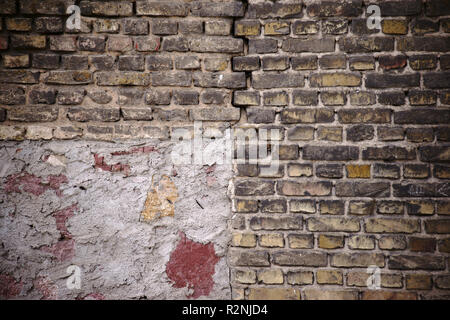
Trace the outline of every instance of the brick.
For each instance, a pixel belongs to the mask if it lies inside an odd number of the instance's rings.
[[[408,21],[404,20],[396,19],[384,19],[381,21],[382,31],[384,34],[395,35],[403,35],[408,33]]]
[[[336,106],[345,105],[347,101],[345,92],[335,92],[330,91],[326,92],[321,92],[320,97],[323,104],[327,106]]]
[[[246,284],[252,284],[256,282],[256,274],[254,271],[250,270],[236,270],[234,276],[234,280],[239,283]]]
[[[235,91],[233,97],[233,104],[237,106],[258,106],[260,103],[260,99],[259,92],[236,91]]]
[[[39,72],[30,71],[26,70],[3,70],[0,74],[0,83],[7,83],[30,84],[34,84],[39,82],[39,78],[40,74]]]
[[[203,38],[194,39],[190,40],[189,45],[191,51],[196,52],[221,53],[238,53],[243,52],[243,43],[242,39],[238,39],[225,37],[201,37]]]
[[[330,38],[314,39],[301,39],[291,38],[283,41],[282,48],[283,51],[288,52],[300,53],[301,52],[319,52],[317,53],[326,52],[333,52],[335,48],[335,40]]]
[[[8,49],[8,37],[9,39],[8,35],[4,35],[0,36],[0,50],[4,50]]]
[[[450,238],[444,238],[446,239],[439,240],[438,244],[439,252],[449,253],[450,251]]]
[[[264,34],[270,36],[270,35],[274,36],[279,35],[288,35],[290,32],[290,25],[288,22],[280,21],[274,21],[272,22],[268,22],[264,24]]]
[[[422,183],[417,183],[413,184],[393,184],[394,196],[399,197],[429,197],[440,196],[436,192],[436,185],[432,184]]]
[[[278,218],[266,217],[253,217],[250,221],[250,228],[253,230],[297,230],[302,228],[302,221],[301,217],[282,217]]]
[[[341,271],[335,270],[318,270],[316,274],[317,276],[317,283],[319,284],[338,285],[342,285],[343,283],[343,276]]]
[[[202,72],[196,72],[193,74],[194,86],[198,87],[217,88],[224,88],[235,89],[246,88],[246,80],[245,73],[239,72],[228,74],[221,74]]]
[[[32,89],[29,93],[29,101],[33,104],[54,104],[56,101],[56,90],[54,89],[40,88],[34,88],[36,89]]]
[[[420,80],[420,75],[416,73],[416,74],[401,75],[387,74],[366,74],[366,87],[371,88],[387,88],[412,87],[419,86]]]
[[[416,90],[412,90],[408,92],[408,96],[411,106],[416,106],[435,105],[437,101],[436,93],[432,91],[428,90],[421,90],[423,91]]]
[[[405,94],[402,92],[383,92],[378,95],[378,101],[380,104],[397,106],[404,105],[405,101]]]
[[[310,160],[340,161],[349,160],[357,160],[359,156],[359,152],[357,147],[345,146],[331,146],[327,147],[315,146],[307,146],[309,145],[303,147],[303,159]]]
[[[403,0],[401,5],[399,5],[398,1],[383,1],[379,3],[380,8],[382,16],[405,16],[416,15],[422,12],[422,1],[418,0]]]
[[[259,21],[253,20],[239,20],[241,21],[236,21],[234,24],[234,35],[237,36],[258,36],[260,33],[260,25]]]
[[[264,251],[239,251],[235,249],[229,249],[229,256],[230,264],[233,266],[270,266],[269,258],[269,254]]]
[[[232,236],[232,245],[234,246],[251,248],[256,246],[256,235],[249,233],[234,233]]]
[[[136,15],[163,16],[186,16],[188,13],[188,7],[185,3],[179,2],[171,2],[151,1],[146,0],[142,1],[136,1]]]
[[[136,106],[142,105],[143,98],[144,92],[135,88],[119,88],[118,95],[117,103],[122,106],[129,106],[131,105]]]
[[[82,1],[80,4],[82,15],[89,16],[99,16],[97,15],[106,16],[131,16],[133,13],[133,6],[132,2],[118,1],[101,2],[97,1]]]
[[[375,164],[374,167],[373,173],[375,178],[397,179],[401,178],[400,177],[400,167],[396,165],[388,164]]]
[[[16,0],[1,0],[0,5],[0,14],[10,15],[16,13]]]
[[[309,56],[295,57],[291,57],[291,61],[292,69],[296,71],[307,70],[312,70],[317,69],[317,56],[313,56],[311,55]]]
[[[262,58],[262,66],[263,70],[268,71],[283,71],[289,68],[289,59],[288,57],[280,56],[266,56]]]
[[[349,62],[350,70],[355,71],[374,70],[375,68],[375,61],[374,57],[370,56],[354,56],[349,58]]]
[[[432,278],[430,275],[420,274],[408,274],[406,277],[406,287],[407,289],[416,290],[430,290],[432,287]]]
[[[291,128],[289,128],[287,133],[288,135],[288,139],[294,141],[304,141],[313,140],[314,136],[314,128],[312,127],[298,126]]]
[[[450,220],[445,220],[441,219],[443,220],[431,220],[425,221],[425,229],[428,234],[443,234],[450,233]]]
[[[285,251],[277,251],[272,254],[273,262],[274,264],[282,266],[306,266],[313,267],[311,266],[319,267],[327,265],[327,256],[325,253],[313,252],[305,252],[297,251],[293,252]]]
[[[411,251],[418,252],[434,252],[436,247],[436,239],[432,238],[431,238],[410,237],[409,240],[409,248]]]
[[[450,287],[450,277],[447,275],[441,275],[443,276],[438,276],[435,281],[435,284],[437,288],[444,289],[449,289]]]
[[[319,248],[324,249],[333,249],[342,248],[344,245],[344,237],[342,236],[337,236],[320,234],[318,238],[318,244]]]
[[[134,108],[125,107],[121,108],[121,114],[125,121],[126,120],[153,120],[152,109],[147,107],[141,108]]]
[[[386,70],[401,69],[405,67],[407,63],[407,57],[404,55],[383,55],[378,58],[379,64],[382,69]]]
[[[371,215],[373,212],[375,207],[375,203],[372,201],[350,201],[348,211],[349,214],[354,215]]]
[[[418,19],[413,22],[412,29],[413,33],[422,35],[423,34],[438,32],[439,30],[439,24],[438,22],[434,22],[430,20],[426,19]]]
[[[58,108],[53,106],[17,106],[17,107],[10,109],[7,114],[9,120],[15,121],[28,122],[50,122],[56,120],[58,116]]]
[[[278,49],[278,41],[274,39],[250,39],[249,42],[249,54],[257,54],[272,53],[276,53]]]
[[[320,165],[316,166],[316,175],[317,177],[326,178],[342,178],[343,176],[343,166],[339,164],[329,164],[325,165]]]
[[[336,253],[331,256],[331,266],[338,267],[367,267],[373,265],[380,267],[384,267],[385,265],[384,259],[384,255],[379,253],[356,253]]]
[[[404,52],[407,51],[422,51],[427,52],[425,51],[440,52],[446,52],[450,51],[450,44],[447,37],[423,37],[417,36],[415,37],[402,37],[397,40],[397,50]]]
[[[6,29],[9,31],[31,31],[32,27],[32,19],[28,18],[6,18],[5,23],[6,21]]]
[[[320,214],[339,215],[343,215],[345,211],[345,204],[343,201],[335,200],[322,200],[319,202],[320,206]]]
[[[53,129],[51,128],[46,127],[42,126],[28,126],[26,132],[26,139],[33,140],[49,140],[53,138]]]
[[[284,247],[284,239],[283,234],[264,234],[259,236],[259,245],[262,247],[267,247],[271,248],[278,247]]]
[[[176,35],[178,32],[178,26],[177,22],[171,21],[169,20],[160,19],[156,20],[151,21],[151,29],[153,34],[156,35]]]
[[[426,255],[417,256],[409,255],[392,255],[388,257],[388,265],[389,269],[396,270],[445,270],[445,260],[441,257]]]
[[[298,35],[302,35],[315,34],[319,32],[319,25],[317,21],[305,21],[295,20],[292,26],[292,30],[293,34]]]
[[[153,36],[139,36],[135,37],[134,36],[133,45],[136,51],[141,52],[151,52],[160,50],[161,45],[160,38]],[[163,50],[168,51],[188,51],[188,44],[182,39],[166,37],[162,45]]]
[[[57,51],[62,51],[69,52],[76,51],[77,37],[78,36],[66,35],[62,35],[58,36],[50,36],[49,38],[50,46],[50,50]]]
[[[411,111],[399,111],[394,113],[394,123],[399,124],[445,124],[449,123],[450,119],[450,110],[441,110],[419,109],[415,109]]]
[[[406,219],[398,219],[376,218],[368,219],[365,223],[365,231],[371,233],[414,233],[420,231],[420,224],[418,220]]]
[[[314,244],[314,237],[311,235],[293,234],[289,234],[288,237],[289,247],[292,249],[308,249],[313,248]]]
[[[45,49],[46,45],[46,37],[41,35],[30,35],[14,34],[10,36],[10,44],[12,48],[19,49]]]
[[[258,271],[258,281],[265,284],[282,284],[284,281],[283,272],[279,269],[272,269],[270,270],[262,270]]]
[[[362,1],[358,0],[348,0],[350,1],[336,3],[332,1],[322,1],[308,5],[307,11],[309,16],[314,17],[318,17],[322,18],[325,17],[342,16],[349,17],[360,16],[362,9]]]
[[[350,178],[370,178],[370,165],[346,165],[347,177]]]
[[[360,225],[358,220],[352,218],[332,217],[322,217],[318,218],[307,218],[307,229],[312,232],[316,231],[321,232],[358,232],[360,229]]]
[[[189,70],[200,69],[200,60],[198,57],[194,56],[182,56],[184,57],[180,57],[176,58],[175,62],[177,70],[178,69],[185,70]]]
[[[88,71],[50,71],[46,79],[45,78],[45,83],[50,84],[75,85],[88,84],[92,82],[92,73]]]
[[[436,165],[434,165],[433,174],[436,177],[440,179],[450,179],[450,166]]]
[[[362,36],[367,35],[374,34],[379,32],[379,28],[369,29],[367,25],[367,19],[363,18],[357,18],[351,20],[351,32],[355,35]]]
[[[398,201],[380,201],[377,206],[378,208],[377,212],[381,214],[403,214],[404,212],[404,205],[402,202]]]
[[[326,196],[331,194],[332,186],[330,182],[324,182],[326,181],[318,182],[305,182],[283,181],[279,181],[277,185],[277,189],[279,194],[283,195],[292,196]]]
[[[431,17],[445,15],[449,15],[450,13],[449,3],[448,0],[443,1],[435,0],[431,0],[426,3],[426,15]]]
[[[434,55],[414,55],[409,57],[409,61],[410,67],[414,70],[428,70],[435,69],[437,66],[437,57]]]
[[[259,61],[259,57],[253,57],[242,56],[238,57],[233,57],[232,63],[233,65],[233,70],[236,71],[253,71],[258,70],[260,65]]]
[[[171,100],[172,95],[171,91],[167,90],[151,90],[146,93],[145,98],[146,103],[150,105],[169,105]]]
[[[87,70],[88,68],[88,58],[87,56],[79,55],[65,55],[61,56],[61,66],[63,69],[70,70]]]
[[[404,236],[396,235],[392,235],[394,236],[384,236],[379,239],[378,242],[379,247],[383,250],[402,250],[406,249],[407,244]]]
[[[315,206],[315,202],[311,200],[295,200],[295,199],[289,201],[290,208],[290,212],[298,213],[311,214],[316,212]]]
[[[360,141],[371,140],[374,138],[374,133],[375,131],[373,127],[368,125],[356,125],[354,126],[348,127],[346,131],[347,140],[350,141],[356,142]]]
[[[388,274],[382,273],[380,276],[381,283],[381,287],[386,288],[402,288],[403,286],[402,276],[398,274]],[[367,281],[370,275],[369,273],[363,272],[349,272],[347,275],[347,285],[352,286],[367,287]]]
[[[14,54],[16,55],[4,55],[3,58],[3,64],[5,68],[20,68],[29,67],[30,61],[29,56],[28,54],[24,54],[20,55]]]
[[[362,155],[362,160],[383,160],[387,161],[404,160],[413,160],[416,158],[415,149],[409,149],[401,147],[389,146],[387,147],[369,147],[363,150]]]
[[[274,3],[268,1],[264,1],[259,3],[250,3],[248,7],[247,15],[252,19],[259,18],[263,19],[274,18],[290,18],[301,17],[302,11],[302,4],[293,2],[279,3],[278,2]]]
[[[258,89],[284,88],[299,87],[304,87],[304,76],[299,74],[284,74],[266,73],[264,74],[257,74],[252,77],[252,82],[253,88]]]
[[[319,64],[322,69],[345,69],[346,67],[346,57],[343,55],[338,54],[334,54],[332,55],[326,55],[322,56],[319,60]]]
[[[118,65],[119,70],[144,71],[145,67],[144,62],[144,57],[139,55],[121,55],[123,56],[119,56]]]
[[[169,70],[173,69],[173,63],[171,57],[165,56],[155,56],[151,55],[146,57],[146,65],[148,70],[152,71],[156,71]],[[121,58],[120,56],[119,59]]]
[[[112,97],[107,91],[99,90],[87,90],[87,96],[94,102],[100,104],[105,104],[109,103],[112,99]]]
[[[250,288],[248,298],[250,300],[300,300],[300,290],[293,288]]]
[[[208,57],[204,59],[204,67],[206,71],[224,71],[227,69],[228,65],[228,60],[227,58],[215,57]],[[242,70],[245,71],[247,70]]]
[[[405,165],[404,168],[403,172],[404,178],[417,179],[424,179],[429,177],[430,171],[428,166],[427,165],[415,164],[408,164],[410,165]]]
[[[147,35],[149,32],[149,26],[148,21],[147,21],[140,19],[134,19],[128,18],[123,20],[123,33],[129,35]]]
[[[405,130],[401,127],[378,127],[377,130],[378,140],[383,141],[396,141],[403,140],[405,135]]]
[[[33,54],[32,59],[32,64],[33,68],[44,69],[55,69],[59,68],[60,60],[60,56],[55,54]]]
[[[150,83],[150,76],[148,73],[128,72],[97,72],[95,76],[97,85],[103,86],[120,85],[131,85],[148,86]]]
[[[304,290],[304,295],[306,300],[358,300],[358,291],[350,290],[329,290],[308,288]]]
[[[403,292],[381,291],[365,291],[363,292],[362,293],[362,300],[417,300],[417,293]]]
[[[388,197],[390,194],[390,183],[378,182],[373,183],[367,182],[337,182],[336,185],[336,195],[340,197]]]
[[[320,126],[317,130],[317,139],[319,140],[332,141],[339,142],[343,140],[342,136],[343,132],[342,127],[330,127]]]
[[[24,128],[15,127],[11,126],[0,126],[0,140],[13,140],[20,141],[24,140],[25,130]]]
[[[89,62],[93,68],[94,67],[97,70],[112,70],[115,65],[115,57],[111,56],[96,55],[92,55],[90,56],[89,57]]]
[[[318,99],[317,92],[313,91],[299,90],[294,90],[292,94],[293,99],[293,103],[294,105],[305,106],[317,105],[318,101]]]
[[[110,108],[106,109],[102,108],[94,108],[74,107],[70,107],[67,114],[69,119],[73,121],[81,122],[92,121],[102,121],[106,122],[117,121],[120,119],[120,108]]]
[[[120,24],[118,21],[109,19],[96,19],[93,23],[93,28],[95,32],[102,33],[118,33],[120,29]]]
[[[218,90],[210,89],[211,90],[206,90],[202,92],[201,97],[201,102],[205,104],[216,104],[220,105],[225,103],[225,101],[227,98],[228,94],[224,92]]]
[[[309,271],[289,271],[287,274],[287,283],[293,285],[303,285],[312,284],[313,282],[313,272]]]
[[[344,38],[344,37],[339,39],[339,46],[341,50],[347,53],[367,53],[371,52],[392,51],[394,50],[394,39],[390,37],[360,37]]]
[[[104,52],[105,49],[106,39],[104,36],[80,36],[78,39],[78,46],[80,50],[85,51],[100,52]]]
[[[215,20],[211,20],[213,21],[205,21],[205,33],[208,35],[221,35],[223,36],[230,35],[231,31],[232,23],[229,21]]]
[[[347,32],[348,24],[349,23],[345,20],[340,19],[336,20],[329,20],[323,21],[321,22],[322,28],[322,32],[326,34],[330,34],[335,35],[343,34]]]
[[[366,108],[364,109],[351,109],[339,110],[338,113],[339,122],[344,123],[389,123],[391,116],[391,110],[387,109],[370,109]]]
[[[264,92],[263,99],[263,104],[269,106],[284,106],[288,105],[289,101],[288,93],[284,91],[275,91],[271,92]]]
[[[424,147],[419,147],[419,156],[421,161],[426,162],[450,162],[449,149],[448,147],[440,146],[422,146]]]
[[[435,89],[449,88],[450,86],[450,72],[436,72],[434,73],[425,73],[423,77],[423,79],[425,87]]]
[[[232,1],[230,2],[219,3],[213,2],[196,2],[191,8],[191,12],[194,16],[207,17],[242,17],[244,14],[244,9],[243,4],[239,1]]]
[[[25,96],[25,88],[21,86],[9,85],[2,85],[0,89],[0,104],[5,105],[12,105],[25,104],[26,97]],[[3,112],[3,116],[5,114],[4,110],[2,108]]]
[[[353,250],[371,250],[375,249],[375,241],[373,237],[364,235],[360,235],[356,236],[353,236],[348,239],[348,247]]]

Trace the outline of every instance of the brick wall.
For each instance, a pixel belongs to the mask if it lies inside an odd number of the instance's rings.
[[[449,0],[349,1],[66,1],[0,0],[1,29],[0,34],[0,139],[7,140],[89,139],[115,141],[122,139],[170,139],[174,130],[181,127],[192,128],[193,121],[203,121],[204,126],[278,130],[280,138],[278,171],[270,171],[265,164],[236,164],[232,192],[231,242],[228,253],[233,299],[309,299],[332,298],[355,299],[412,299],[449,298],[450,202],[450,150],[449,146],[450,100],[450,6]],[[81,31],[66,30],[65,8],[71,4],[80,5],[83,18]],[[368,29],[366,7],[372,3],[379,4],[382,16],[381,30]],[[366,284],[370,265],[381,268],[381,290],[369,290]]]

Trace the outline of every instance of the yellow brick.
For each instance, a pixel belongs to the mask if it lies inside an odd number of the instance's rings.
[[[343,284],[343,276],[341,271],[335,270],[318,270],[316,276],[317,274],[317,283],[320,284],[331,284],[329,285],[337,284],[335,285]]]
[[[250,270],[237,270],[235,273],[235,281],[244,284],[251,284],[256,283],[256,274],[254,271]]]
[[[342,248],[344,244],[344,241],[343,236],[319,235],[319,247],[325,249],[331,249]]]
[[[407,25],[407,21],[403,20],[386,20],[386,19],[382,21],[382,29],[383,33],[388,34],[407,34],[408,27]]]
[[[260,26],[258,22],[237,22],[235,28],[235,35],[240,36],[255,36],[259,35],[260,31]]]
[[[14,31],[30,31],[32,27],[31,26],[31,19],[25,18],[9,18],[11,19],[6,19],[6,24],[7,30]]]
[[[346,166],[347,172],[347,177],[350,178],[370,178],[370,165],[348,165]]]
[[[285,22],[269,22],[264,25],[264,31],[265,35],[273,35],[288,34],[289,32],[289,24]]]
[[[270,269],[272,270],[267,270],[259,271],[258,274],[258,281],[259,281],[265,284],[283,284],[284,280],[283,276],[283,272],[279,269]]]
[[[266,234],[264,235],[260,235],[259,238],[259,242],[260,246],[265,247],[284,247],[284,239],[282,234]]]
[[[246,247],[255,247],[256,245],[256,237],[254,234],[244,233],[234,233],[232,236],[232,244],[233,246]]]
[[[250,288],[249,291],[249,297],[248,295],[249,300],[300,300],[300,290],[295,288]]]

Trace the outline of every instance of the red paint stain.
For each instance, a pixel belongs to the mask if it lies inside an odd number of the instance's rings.
[[[41,249],[42,251],[47,252],[51,254],[59,261],[63,261],[72,259],[74,256],[75,251],[74,249],[75,241],[72,239],[65,239],[59,241],[51,246],[46,246]]]
[[[143,146],[145,147],[140,147],[134,148],[128,151],[122,151],[112,152],[111,155],[114,156],[118,156],[136,154],[140,153],[147,154],[158,150],[155,147],[151,146]]]
[[[173,287],[180,288],[189,287],[194,292],[186,298],[197,298],[201,296],[208,296],[213,288],[214,283],[213,278],[215,267],[220,258],[215,253],[214,246],[211,242],[205,245],[188,239],[184,233],[180,232],[180,240],[176,248],[171,254],[169,261],[166,266],[166,273],[170,279],[174,282]]]
[[[66,224],[67,220],[71,217],[74,216],[74,212],[78,209],[77,204],[73,204],[72,206],[59,210],[53,213],[53,215],[54,219],[55,217],[57,230],[60,231],[61,237],[61,238],[66,239],[70,239],[73,237],[72,236],[68,230]]]
[[[42,295],[41,300],[55,300],[56,298],[56,288],[55,286],[51,284],[47,277],[38,277],[33,281],[33,285],[41,294]]]
[[[74,299],[77,300],[105,300],[105,296],[103,294],[99,293],[91,293],[84,296],[78,296]]]
[[[57,196],[61,197],[62,195],[60,188],[62,184],[68,183],[68,178],[64,175],[49,175],[45,181],[42,177],[37,177],[37,176],[24,172],[26,173],[18,173],[8,176],[5,183],[4,188],[5,192],[10,193],[21,193],[23,192],[32,194],[36,196],[41,196],[46,190],[54,190]]]
[[[104,157],[97,155],[99,154],[94,154],[94,167],[103,171],[114,172],[121,172],[126,174],[124,175],[128,175],[130,172],[130,166],[125,164],[118,163],[113,165],[110,165],[105,162]]]
[[[21,281],[15,281],[17,280],[13,277],[9,275],[5,274],[0,274],[0,296],[4,299],[8,299],[13,298],[19,295],[22,289],[22,285],[23,285]]]

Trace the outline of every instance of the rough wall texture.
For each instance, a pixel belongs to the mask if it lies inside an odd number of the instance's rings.
[[[449,298],[450,170],[450,4],[449,0],[343,1],[124,1],[0,0],[0,56],[0,138],[2,142],[1,238],[0,293],[5,298],[161,298],[310,299],[414,299]],[[170,155],[181,129],[191,136],[195,121],[202,121],[205,136],[229,128],[255,128],[259,137],[267,127],[280,133],[270,150],[278,150],[278,169],[268,169],[267,163],[223,165],[174,166]],[[75,291],[65,288],[66,267],[79,264],[85,277],[82,289]],[[82,30],[67,30],[65,8],[72,3],[81,6]],[[378,4],[382,14],[381,30],[367,29],[368,5]],[[368,267],[381,269],[381,289],[371,290],[367,287]],[[194,252],[187,262],[183,252]]]

